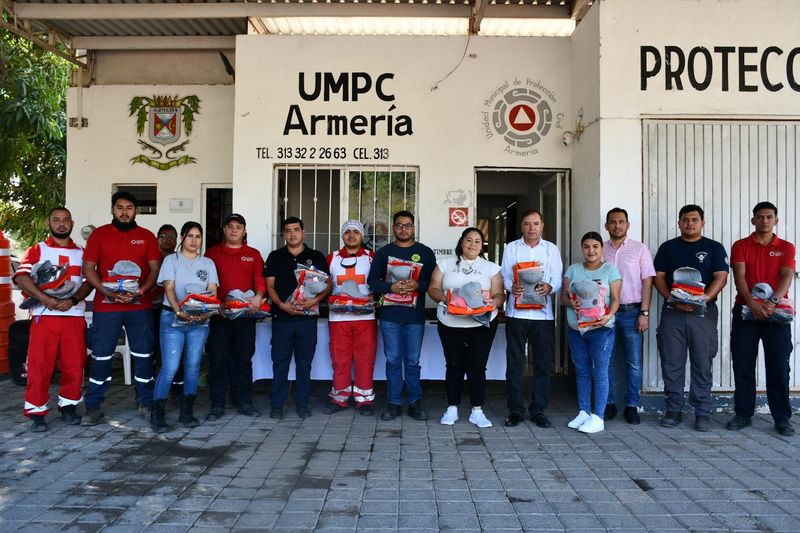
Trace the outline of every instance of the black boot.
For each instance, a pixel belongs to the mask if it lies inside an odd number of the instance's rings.
[[[199,421],[193,414],[193,408],[196,397],[195,395],[184,395],[181,400],[180,409],[179,422],[185,427],[193,428],[199,426]]]
[[[62,407],[60,415],[60,419],[64,422],[69,425],[77,425],[81,424],[81,417],[76,414],[76,405],[67,405]]]
[[[153,430],[158,433],[164,433],[172,428],[166,423],[165,414],[165,400],[157,400],[153,402],[150,414],[150,423]]]

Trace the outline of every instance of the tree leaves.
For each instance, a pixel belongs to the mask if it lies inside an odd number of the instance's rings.
[[[66,92],[71,67],[69,63],[4,30],[0,36],[0,147],[0,227],[11,234],[17,245],[28,246],[46,236],[46,218],[51,208],[63,204],[65,200],[66,128]]]

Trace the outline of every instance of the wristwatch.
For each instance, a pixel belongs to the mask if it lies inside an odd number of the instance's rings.
[[[650,312],[648,311],[650,310],[641,310],[639,314],[642,316],[649,317]]]
[[[70,299],[71,302],[73,306],[78,305],[80,301],[75,296],[71,296]]]
[[[772,297],[771,297],[769,301],[773,303],[774,305],[778,305],[780,301],[780,298],[774,296]]]

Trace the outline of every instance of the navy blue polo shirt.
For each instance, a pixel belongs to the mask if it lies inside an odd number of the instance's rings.
[[[697,269],[701,275],[703,283],[707,285],[712,282],[714,273],[723,271],[727,273],[729,269],[727,254],[722,244],[709,238],[703,237],[698,241],[688,242],[678,237],[662,243],[654,259],[654,266],[656,271],[665,273],[667,286],[671,288],[673,280],[673,273],[677,268],[690,267]]]
[[[301,264],[309,267],[313,266],[320,271],[330,274],[326,257],[319,251],[310,248],[305,244],[302,252],[296,256],[289,252],[288,245],[273,251],[268,256],[264,270],[264,277],[275,277],[275,289],[282,301],[286,302],[297,287],[297,279],[295,275],[295,269]],[[317,319],[314,315],[308,316],[290,315],[281,310],[277,305],[272,305],[272,316],[277,319],[286,320],[298,320]]]

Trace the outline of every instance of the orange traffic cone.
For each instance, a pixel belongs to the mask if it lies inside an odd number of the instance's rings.
[[[10,325],[15,321],[15,308],[12,297],[11,275],[12,275],[10,252],[10,242],[0,230],[0,375],[7,375],[9,371],[8,346],[8,334]]]

